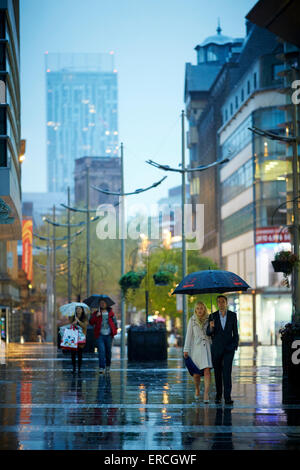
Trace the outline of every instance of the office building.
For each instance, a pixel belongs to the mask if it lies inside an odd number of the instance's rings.
[[[117,72],[114,66],[114,54],[46,54],[46,85],[47,107],[47,184],[49,192],[65,192],[67,187],[71,188],[72,200],[74,193],[74,178],[75,160],[88,154],[92,157],[101,155],[113,158],[118,156],[118,101]]]
[[[96,190],[90,186],[94,186],[103,190],[119,193],[121,192],[121,158],[101,157],[91,157],[89,156],[80,158],[75,161],[75,171],[74,175],[75,185],[75,205],[85,206],[87,198],[87,171],[89,168],[89,199],[90,207],[95,209],[101,204],[118,204],[119,200],[119,197],[114,195],[107,195]],[[118,210],[118,206],[116,206],[116,211]]]
[[[0,291],[1,335],[3,340],[10,341],[20,340],[20,319],[16,309],[20,300],[20,294],[18,282],[18,271],[17,240],[22,237],[21,186],[21,157],[20,98],[20,39],[19,16],[19,0],[0,0]]]
[[[238,315],[241,343],[275,344],[280,342],[279,329],[291,318],[291,290],[282,284],[282,274],[274,273],[271,262],[276,251],[282,248],[290,248],[290,234],[287,228],[286,213],[276,209],[285,202],[288,190],[287,181],[291,171],[291,158],[287,157],[285,146],[252,133],[249,129],[255,127],[278,134],[287,132],[284,106],[286,102],[285,95],[281,93],[284,80],[277,74],[284,68],[279,56],[284,47],[273,33],[246,22],[246,37],[235,51],[231,51],[209,86],[207,104],[200,113],[199,96],[189,91],[186,101],[190,124],[188,144],[190,148],[190,165],[194,166],[228,158],[229,162],[219,166],[210,173],[206,171],[191,176],[191,200],[203,202],[205,206],[205,240],[203,254],[211,257],[225,270],[236,272],[250,284],[251,290],[243,294],[230,295],[230,302]],[[193,87],[201,89],[201,74]]]
[[[186,113],[189,124],[187,136],[187,144],[189,151],[190,167],[193,168],[215,162],[218,158],[218,152],[216,134],[218,128],[221,124],[221,116],[220,109],[227,93],[233,85],[237,71],[237,62],[243,41],[241,38],[233,38],[223,35],[219,24],[216,34],[207,38],[199,45],[195,47],[197,54],[197,64],[193,65],[189,63],[186,64],[184,97],[186,108]],[[196,172],[188,173],[190,188],[190,201],[194,208],[196,204],[204,204],[204,238],[203,255],[209,257],[218,263],[220,256],[220,251],[218,205],[218,168],[212,167],[200,173]]]

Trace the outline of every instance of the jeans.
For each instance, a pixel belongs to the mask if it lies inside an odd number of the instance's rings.
[[[112,341],[113,339],[111,335],[104,335],[100,334],[96,341],[98,352],[99,364],[99,368],[103,369],[106,367],[110,367],[111,361],[111,355]]]

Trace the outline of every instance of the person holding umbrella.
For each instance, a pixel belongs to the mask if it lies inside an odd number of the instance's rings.
[[[197,302],[194,309],[194,314],[189,320],[185,342],[183,351],[186,366],[190,374],[193,378],[195,386],[195,398],[196,400],[200,398],[200,384],[201,376],[204,376],[204,403],[209,403],[209,390],[211,377],[210,370],[212,368],[211,347],[211,338],[207,336],[206,331],[208,324],[208,314],[206,306],[203,302]]]
[[[215,404],[220,404],[222,399],[223,391],[224,386],[224,394],[225,404],[232,405],[233,401],[231,397],[232,381],[231,377],[232,369],[232,364],[235,352],[238,347],[239,339],[236,313],[228,310],[227,296],[223,295],[217,296],[218,311],[211,314],[209,320],[209,324],[207,327],[207,335],[212,337],[212,358],[215,376],[216,390]]]
[[[218,293],[217,301],[219,310],[211,314],[209,320],[209,324],[206,331],[207,335],[212,337],[212,360],[215,374],[216,390],[216,397],[215,401],[217,404],[221,403],[224,384],[224,392],[225,404],[233,404],[231,397],[231,391],[232,387],[231,378],[232,364],[235,351],[238,347],[239,338],[237,324],[237,318],[235,312],[227,310],[227,299],[224,293],[228,292],[247,291],[250,287],[240,276],[232,272],[223,270],[208,270],[193,272],[184,277],[172,293],[172,295],[181,294],[190,295]]]
[[[59,345],[62,337],[61,334],[63,329],[68,327],[66,325],[71,325],[75,327],[81,327],[83,335],[84,334],[85,338],[87,333],[88,320],[87,316],[91,309],[85,303],[75,302],[71,302],[60,307],[60,313],[65,317],[67,321],[60,321],[61,324],[59,336]],[[76,352],[78,357],[78,373],[80,374],[82,362],[83,349],[86,344],[82,343],[78,345],[78,349],[74,351],[71,351],[71,355],[73,368],[73,374],[77,373],[76,372]]]
[[[75,315],[73,315],[70,319],[70,324],[71,324],[76,327],[76,326],[80,326],[82,329],[84,335],[86,336],[87,332],[88,320],[85,313],[84,308],[81,306],[77,306],[75,310]],[[76,372],[76,355],[77,353],[78,361],[78,374],[80,374],[81,370],[83,351],[85,344],[78,344],[78,349],[74,351],[71,351],[71,355],[73,370],[73,374],[77,373]]]
[[[98,351],[99,365],[99,373],[103,374],[104,371],[109,372],[111,363],[111,353],[113,337],[117,334],[117,322],[116,317],[113,311],[109,305],[108,307],[108,300],[101,299],[99,303],[99,310],[93,313],[90,319],[90,323],[94,328],[94,334],[96,341]]]

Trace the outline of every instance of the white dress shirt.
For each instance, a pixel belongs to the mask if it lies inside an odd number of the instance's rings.
[[[226,312],[224,316],[223,316],[221,312],[219,310],[219,313],[221,324],[224,331],[226,323],[227,317],[227,310]]]

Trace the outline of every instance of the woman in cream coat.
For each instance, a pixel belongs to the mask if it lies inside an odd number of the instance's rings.
[[[211,338],[206,335],[206,331],[208,324],[208,314],[206,306],[203,302],[197,302],[194,310],[194,314],[189,320],[185,342],[183,351],[186,364],[190,374],[193,376],[195,387],[195,398],[199,400],[200,394],[200,384],[201,376],[204,376],[204,403],[209,403],[209,392],[211,377],[210,369],[213,368],[211,354]]]

